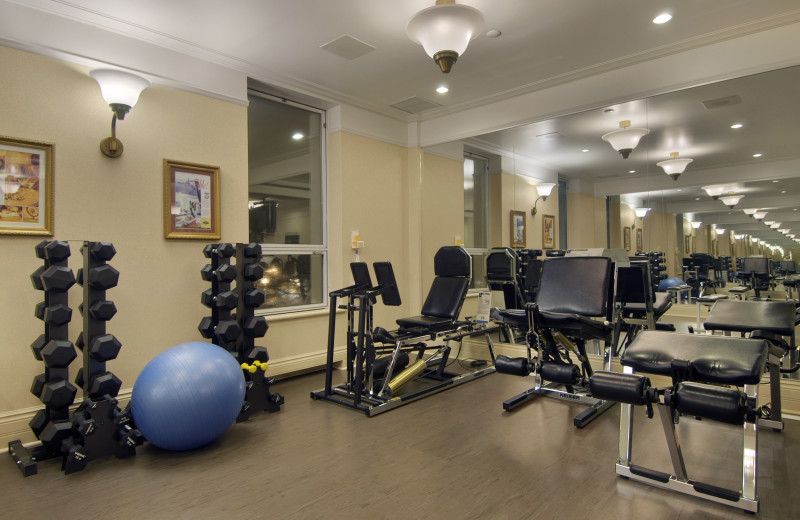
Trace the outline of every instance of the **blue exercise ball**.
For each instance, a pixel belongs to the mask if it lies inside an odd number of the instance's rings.
[[[168,450],[188,450],[200,447],[217,439],[235,420],[245,400],[246,384],[241,366],[231,353],[216,345],[205,342],[190,342],[174,346],[159,354],[146,365],[136,380],[131,397],[131,411],[134,423],[148,441],[161,448]]]
[[[683,285],[686,283],[681,279],[676,277],[669,277],[659,282],[658,291],[661,292],[665,292],[669,287],[673,287]]]

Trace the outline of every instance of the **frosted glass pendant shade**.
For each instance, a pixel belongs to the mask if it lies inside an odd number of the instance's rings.
[[[439,64],[443,72],[447,73],[458,58],[465,52],[470,41],[483,31],[484,22],[482,14],[477,9],[467,6],[444,2],[440,0],[436,5],[425,9],[415,14],[408,23],[406,31],[410,39],[423,47],[426,53]]]

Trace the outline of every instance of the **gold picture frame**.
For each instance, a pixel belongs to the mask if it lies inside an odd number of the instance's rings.
[[[522,211],[511,210],[510,214],[511,234],[510,244],[512,248],[526,248],[526,214]]]
[[[543,249],[553,249],[555,246],[555,217],[551,215],[542,215],[542,227],[543,231],[542,236],[542,245]]]
[[[54,143],[44,142],[4,136],[0,136],[0,234],[19,235],[36,235],[53,236],[54,230]]]
[[[216,240],[220,238],[219,167],[164,159],[163,163],[164,177],[164,238]]]
[[[623,235],[624,241],[624,248],[626,251],[630,251],[631,247],[631,228],[629,227],[624,227],[624,231]]]
[[[641,228],[637,228],[636,233],[636,252],[642,252],[643,250],[643,231]]]

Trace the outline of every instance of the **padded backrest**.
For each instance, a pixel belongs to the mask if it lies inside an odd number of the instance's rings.
[[[368,289],[372,287],[372,283],[368,268],[367,263],[363,262],[351,262],[350,266],[354,281],[354,285]]]
[[[511,248],[494,249],[486,256],[486,278],[489,283],[498,282],[513,282],[516,280],[517,262],[517,255]]]
[[[434,258],[434,271],[436,276],[457,277],[465,277],[469,278],[471,274],[471,263],[469,254],[462,248],[458,246],[446,246],[439,249]]]
[[[743,259],[741,271],[746,275],[750,275],[752,273],[757,274],[762,274],[766,275],[769,274],[769,259],[762,257],[747,257]]]
[[[400,296],[392,266],[390,262],[374,262],[373,267],[381,292],[382,302],[388,306],[400,306],[402,302]]]
[[[461,277],[438,277],[435,278],[429,291],[421,312],[422,315],[454,320],[457,318],[469,287],[469,278]]]
[[[436,275],[429,291],[421,312],[423,315],[454,320],[458,317],[469,287],[471,262],[469,254],[462,248],[457,246],[446,246],[439,249],[434,258],[434,271]]]
[[[647,303],[648,298],[652,299],[652,285],[648,283],[648,276],[649,262],[632,261],[630,267],[618,267],[616,275],[616,301],[622,303]]]
[[[611,259],[604,257],[563,257],[546,260],[543,264],[539,290],[536,300],[540,310],[554,312],[598,317],[607,315],[612,267]]]

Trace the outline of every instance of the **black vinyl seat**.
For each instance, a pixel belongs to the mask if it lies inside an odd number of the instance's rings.
[[[453,328],[455,326],[469,287],[470,279],[470,256],[463,248],[456,246],[446,246],[439,249],[434,258],[434,271],[436,276],[433,281],[419,316],[403,318],[396,321],[401,332],[428,332],[433,333]]]

